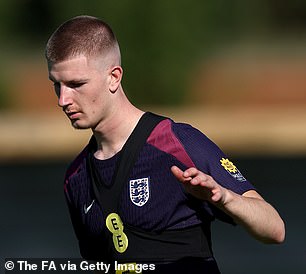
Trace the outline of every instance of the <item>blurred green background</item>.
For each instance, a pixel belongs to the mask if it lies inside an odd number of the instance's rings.
[[[59,24],[73,16],[83,14],[88,14],[100,17],[110,23],[118,37],[121,47],[125,71],[124,84],[128,93],[135,103],[148,104],[178,105],[190,100],[190,90],[195,88],[193,84],[200,76],[201,68],[209,61],[232,58],[249,58],[248,62],[255,63],[257,58],[266,57],[275,61],[289,58],[305,58],[306,27],[306,3],[297,0],[289,1],[260,0],[256,1],[244,1],[240,0],[230,1],[202,1],[198,0],[186,1],[148,1],[124,0],[117,3],[109,1],[64,1],[16,0],[6,1],[2,0],[0,4],[1,66],[3,72],[22,62],[42,62],[44,47],[49,36]],[[1,108],[7,107],[14,99],[10,99],[9,90],[5,87],[16,81],[16,77],[12,74],[10,78],[1,77]]]
[[[306,260],[305,237],[305,216],[298,213],[305,207],[303,202],[305,198],[306,128],[306,2],[297,0],[288,1],[262,0],[255,1],[195,0],[146,1],[132,0],[113,1],[95,0],[90,1],[70,0],[0,0],[0,144],[1,220],[1,257],[71,257],[79,255],[62,194],[62,179],[66,165],[88,140],[90,132],[75,131],[58,108],[55,95],[49,82],[44,57],[44,47],[51,33],[64,21],[74,16],[84,14],[96,16],[108,22],[115,32],[121,47],[124,73],[123,86],[130,99],[144,109],[171,116],[176,120],[189,122],[201,130],[217,143],[238,165],[248,179],[255,184],[268,200],[279,209],[287,224],[287,242],[280,247],[261,245],[246,237],[242,230],[217,225],[214,237],[216,255],[223,273],[304,273]]]

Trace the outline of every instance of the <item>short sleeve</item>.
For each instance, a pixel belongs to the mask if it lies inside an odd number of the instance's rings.
[[[226,188],[231,190],[236,193],[241,194],[250,190],[254,190],[255,188],[242,174],[236,165],[222,152],[220,148],[205,135],[195,128],[187,124],[179,123],[172,123],[172,130],[197,168],[207,174],[211,176],[221,185]]]

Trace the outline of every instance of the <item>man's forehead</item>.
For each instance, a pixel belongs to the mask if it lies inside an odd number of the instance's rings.
[[[94,56],[90,57],[83,55],[79,55],[81,56],[71,57],[62,61],[56,62],[50,62],[48,63],[48,67],[49,71],[63,71],[67,70],[76,71],[84,71],[87,69],[92,69],[96,70],[103,69],[106,65],[107,63],[106,58],[102,58],[101,56]]]
[[[80,56],[82,57],[76,57],[72,58],[59,62],[52,63],[48,63],[48,67],[49,73],[70,73],[85,74],[90,72],[91,71],[95,71],[100,70],[101,66],[98,60],[93,58],[88,58],[84,56]]]
[[[68,67],[75,67],[79,65],[83,66],[87,66],[88,64],[88,59],[86,56],[82,55],[74,57],[71,57],[61,61],[53,62],[48,62],[48,66],[50,70],[56,70],[65,69]]]

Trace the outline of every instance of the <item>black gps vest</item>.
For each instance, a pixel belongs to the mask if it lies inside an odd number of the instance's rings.
[[[95,196],[99,202],[102,211],[106,217],[106,224],[104,232],[107,246],[102,246],[104,257],[99,259],[108,261],[129,262],[171,262],[180,260],[189,257],[198,257],[203,258],[212,257],[210,237],[210,225],[198,225],[188,228],[158,232],[145,231],[122,223],[119,210],[120,196],[122,188],[127,181],[128,177],[141,149],[152,131],[158,123],[167,118],[148,112],[146,112],[140,119],[137,125],[123,147],[118,164],[115,171],[114,184],[108,187],[102,183],[97,172],[94,168],[93,160],[96,143],[94,137],[91,138],[89,145],[89,152],[87,158],[87,164]]]

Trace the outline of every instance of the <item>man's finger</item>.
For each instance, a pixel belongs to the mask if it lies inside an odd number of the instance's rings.
[[[172,172],[176,178],[182,182],[189,181],[192,179],[191,177],[187,176],[186,178],[185,173],[186,172],[184,172],[179,168],[176,166],[172,166],[171,169]]]

